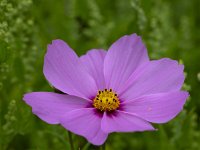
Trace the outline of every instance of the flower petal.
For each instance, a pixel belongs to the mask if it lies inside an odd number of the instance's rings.
[[[109,49],[105,58],[104,65],[104,71],[107,88],[113,88],[113,90],[117,92],[119,87],[125,82],[137,67],[144,63],[149,61],[148,54],[147,56],[147,51],[140,37],[135,34],[133,34],[129,36],[124,36],[115,42]]]
[[[50,124],[56,124],[60,123],[60,118],[67,112],[76,109],[84,108],[85,107],[89,104],[90,104],[90,101],[77,97],[63,94],[59,94],[48,92],[33,92],[24,95],[23,99],[28,105],[32,107],[32,109],[33,113],[39,117],[41,119]]]
[[[179,65],[177,61],[172,60],[165,58],[164,59],[153,61],[144,65],[136,70],[127,81],[124,85],[126,85],[125,86],[122,91],[119,92],[120,98],[120,99],[125,100],[132,100],[137,97],[141,97],[140,96],[152,94],[165,92],[176,91],[180,90],[184,81],[184,74],[183,70],[184,66],[183,65]]]
[[[123,104],[123,108],[125,111],[133,113],[142,118],[150,122],[157,123],[164,123],[172,119],[182,110],[186,100],[189,95],[188,92],[178,91],[176,92],[162,93],[149,95],[141,97],[131,101],[125,101]]]
[[[122,111],[117,111],[113,114],[109,114],[105,113],[104,114],[101,125],[103,131],[107,133],[114,132],[131,132],[140,131],[151,130],[155,130],[151,124],[144,120],[138,117],[133,114]]]
[[[94,79],[96,81],[97,87],[99,90],[103,90],[105,87],[105,82],[103,70],[104,59],[106,55],[107,52],[105,50],[97,49],[93,49],[89,51],[84,55],[80,57],[80,58],[82,62],[85,66],[87,69],[89,73]]]
[[[74,133],[85,137],[88,141],[95,145],[100,145],[104,143],[107,138],[108,134],[104,133],[101,129],[101,122],[102,116],[95,111],[95,109],[91,108],[85,108],[83,109],[75,110],[68,113],[64,116],[61,122],[62,126],[63,126],[68,130],[69,130]]]
[[[55,40],[48,46],[48,50],[45,56],[44,65],[43,71],[45,76],[47,79],[53,86],[61,91],[70,95],[73,95],[85,98],[89,98],[94,95],[97,91],[97,87],[96,87],[94,79],[87,73],[86,69],[80,61],[78,57],[75,53],[64,41],[60,40]]]

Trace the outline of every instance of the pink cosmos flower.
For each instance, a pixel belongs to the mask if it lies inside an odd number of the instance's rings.
[[[49,45],[45,56],[43,72],[47,80],[57,89],[66,94],[60,94],[49,92],[36,92],[25,94],[23,98],[27,104],[31,106],[34,114],[44,121],[50,124],[60,124],[68,130],[74,133],[85,137],[91,143],[95,145],[100,145],[104,143],[109,133],[114,132],[130,132],[151,130],[155,130],[151,123],[165,123],[172,119],[181,111],[186,100],[189,94],[185,91],[180,91],[184,80],[183,65],[178,64],[178,62],[167,58],[150,61],[145,47],[140,37],[133,33],[132,35],[124,36],[112,44],[108,51],[100,49],[93,49],[89,51],[84,55],[79,58],[73,50],[62,40],[55,40]]]

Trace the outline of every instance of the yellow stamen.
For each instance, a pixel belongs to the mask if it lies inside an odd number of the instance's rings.
[[[98,91],[98,92],[95,98],[94,97],[93,106],[97,109],[98,109],[102,111],[111,111],[115,110],[119,107],[120,103],[119,99],[118,98],[116,93],[112,91],[112,89],[106,89],[102,91]]]

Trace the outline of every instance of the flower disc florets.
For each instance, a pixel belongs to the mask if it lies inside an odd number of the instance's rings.
[[[102,91],[99,91],[95,98],[94,97],[93,106],[97,109],[103,111],[111,111],[115,110],[119,107],[120,103],[119,99],[118,98],[116,93],[112,91],[112,89],[106,89]]]

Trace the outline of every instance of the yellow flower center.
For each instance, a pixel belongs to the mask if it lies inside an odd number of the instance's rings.
[[[112,89],[106,89],[102,91],[99,91],[97,95],[96,96],[93,101],[93,105],[95,108],[100,110],[101,111],[111,111],[115,110],[119,107],[120,103],[119,99],[118,98],[116,93],[112,91]]]

